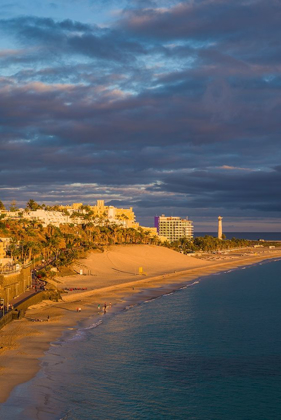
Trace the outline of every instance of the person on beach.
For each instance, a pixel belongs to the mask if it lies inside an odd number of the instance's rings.
[[[106,311],[107,306],[105,301],[103,311],[105,315]]]
[[[98,304],[98,310],[100,310],[100,304]]]
[[[50,316],[48,314],[47,319],[48,322],[50,320]]]

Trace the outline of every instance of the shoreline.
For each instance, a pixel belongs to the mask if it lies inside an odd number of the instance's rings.
[[[102,315],[98,308],[98,304],[111,301],[113,310],[119,306],[126,308],[126,302],[133,301],[137,303],[143,301],[151,296],[152,299],[165,293],[165,289],[177,290],[188,282],[232,269],[238,269],[245,266],[251,266],[264,261],[272,262],[277,259],[281,258],[281,250],[276,250],[265,253],[241,257],[235,260],[226,260],[222,262],[211,262],[207,261],[184,270],[169,272],[164,272],[155,276],[149,276],[136,280],[127,279],[119,280],[114,284],[79,293],[63,295],[62,301],[57,302],[45,301],[28,309],[26,317],[18,321],[14,321],[3,328],[0,332],[1,344],[5,344],[5,348],[0,351],[0,403],[4,403],[9,397],[13,389],[17,386],[32,379],[40,369],[43,357],[53,342],[59,339],[69,329],[77,330],[80,324],[90,318],[96,318]],[[44,319],[44,322],[30,322],[34,318]],[[83,312],[77,312],[77,307],[81,307]],[[46,322],[49,314],[50,321]],[[195,259],[191,257],[186,257],[193,259],[193,264]],[[111,309],[108,305],[110,315]]]

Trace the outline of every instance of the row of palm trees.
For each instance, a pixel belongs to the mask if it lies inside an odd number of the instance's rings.
[[[242,239],[233,238],[229,240],[222,240],[218,238],[208,235],[203,236],[205,237],[197,237],[193,239],[182,238],[169,244],[164,244],[167,246],[175,250],[185,253],[200,251],[208,252],[212,251],[223,250],[245,247],[253,244],[253,241]]]
[[[22,263],[26,263],[38,258],[46,261],[52,258],[58,259],[59,255],[64,254],[63,260],[65,260],[65,255],[76,255],[78,251],[85,251],[96,248],[101,248],[108,245],[117,244],[159,244],[157,237],[151,237],[150,233],[145,231],[141,228],[136,229],[130,228],[125,228],[116,224],[104,224],[99,226],[92,222],[86,222],[82,225],[78,225],[71,224],[58,227],[50,225],[44,228],[39,222],[22,219],[18,220],[10,220],[4,226],[0,227],[0,234],[11,238],[9,250],[11,257]]]

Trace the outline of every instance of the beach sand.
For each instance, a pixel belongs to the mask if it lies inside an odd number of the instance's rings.
[[[73,267],[78,273],[83,269],[83,275],[77,274],[70,276],[56,278],[54,282],[59,289],[69,288],[88,288],[83,291],[71,291],[62,294],[62,300],[58,302],[45,301],[28,309],[25,318],[12,322],[0,330],[0,361],[0,402],[4,403],[15,386],[31,379],[40,368],[41,359],[49,347],[51,342],[59,338],[64,330],[77,327],[78,322],[91,316],[98,315],[103,311],[98,309],[98,304],[102,308],[106,301],[108,311],[118,303],[125,303],[130,296],[137,299],[141,292],[146,291],[146,296],[152,295],[161,287],[179,287],[179,284],[218,272],[256,263],[263,260],[281,257],[281,250],[276,249],[270,250],[264,248],[235,251],[228,254],[202,256],[201,258],[183,255],[163,247],[144,245],[124,245],[108,247],[104,253],[93,252],[85,259],[78,261]],[[143,268],[143,274],[139,274],[139,267]],[[81,312],[77,312],[77,308],[81,308]],[[34,319],[41,319],[37,323]],[[142,294],[139,300],[144,299]]]

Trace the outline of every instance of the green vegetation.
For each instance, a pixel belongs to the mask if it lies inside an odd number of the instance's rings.
[[[17,206],[17,204],[15,200],[13,200],[10,205],[10,210],[11,212],[15,212],[19,210]]]
[[[26,209],[27,210],[36,210],[40,208],[42,208],[42,206],[41,206],[32,199],[31,199],[27,202]]]
[[[197,252],[201,251],[205,252],[225,250],[236,248],[240,248],[249,246],[254,244],[257,242],[250,241],[243,239],[232,238],[231,240],[221,240],[215,237],[210,236],[206,235],[203,237],[198,237],[191,239],[183,238],[179,240],[165,245],[177,251],[183,252],[185,254],[193,252]]]
[[[0,236],[12,238],[9,251],[10,255],[15,261],[26,264],[31,261],[51,261],[56,268],[67,266],[86,252],[93,249],[99,249],[103,250],[104,246],[115,244],[159,244],[158,239],[150,236],[149,232],[146,232],[141,229],[126,228],[113,224],[105,224],[98,226],[92,222],[85,220],[85,224],[81,225],[69,224],[61,225],[60,228],[50,225],[45,228],[39,222],[33,220],[19,219],[2,220],[0,223]],[[34,208],[34,203],[31,199],[28,204]]]

